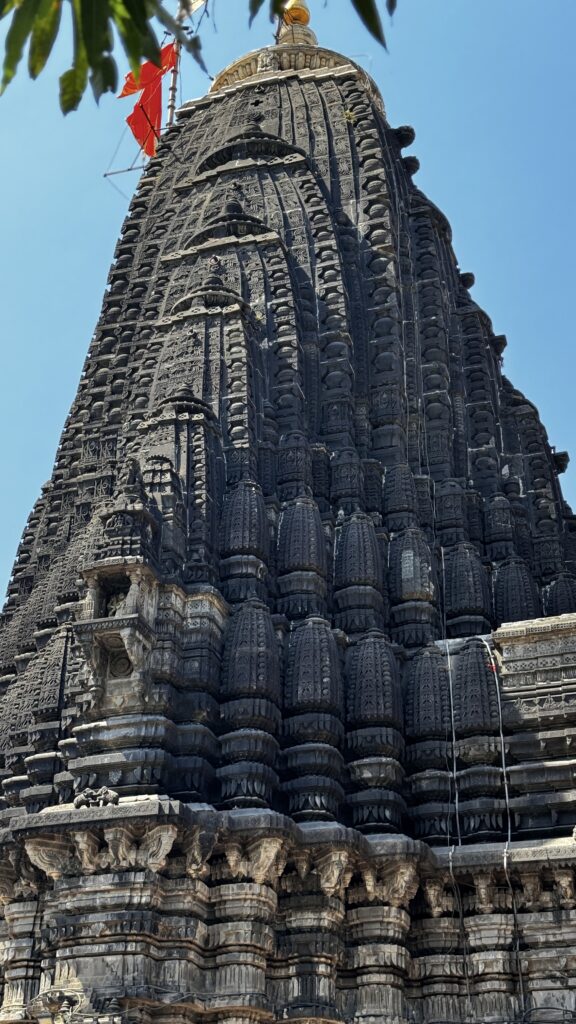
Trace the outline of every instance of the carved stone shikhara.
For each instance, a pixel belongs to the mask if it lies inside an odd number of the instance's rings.
[[[474,277],[457,266],[445,217],[413,184],[412,128],[390,128],[372,80],[348,59],[317,47],[302,11],[276,45],[241,59],[218,76],[208,97],[185,105],[141,179],[117,247],[104,305],[50,481],[32,512],[18,554],[0,627],[2,793],[0,812],[0,939],[3,992],[0,1021],[118,1024],[129,1020],[252,1023],[289,1019],[326,1022],[561,1021],[576,1015],[575,761],[572,748],[576,715],[576,523],[558,484],[568,457],[551,449],[536,410],[501,374],[502,339],[469,295]]]

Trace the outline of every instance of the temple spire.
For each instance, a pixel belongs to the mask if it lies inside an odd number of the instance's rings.
[[[469,293],[474,279],[458,266],[446,217],[414,184],[413,129],[389,125],[373,80],[350,59],[316,44],[303,0],[283,4],[277,43],[244,55],[217,76],[209,95],[185,104],[141,178],[115,251],[101,313],[53,471],[25,526],[0,627],[0,1024],[232,1024],[421,1024],[477,1022],[576,1024],[574,925],[576,918],[575,676],[576,668],[576,519],[563,499],[558,475],[567,459],[552,449],[535,407],[501,375],[502,338]]]
[[[287,0],[281,16],[278,34],[278,43],[285,45],[317,45],[317,40],[315,35],[309,27],[310,19],[310,12],[306,0]]]

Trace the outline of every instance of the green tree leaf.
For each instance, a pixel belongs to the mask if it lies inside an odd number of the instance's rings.
[[[159,66],[161,62],[159,43],[149,23],[150,19],[154,16],[158,17],[158,11],[161,4],[156,2],[152,3],[141,0],[124,0],[124,4],[139,36],[141,56],[153,62]]]
[[[186,51],[190,53],[194,59],[205,73],[208,74],[208,71],[203,59],[201,51],[201,41],[198,35],[188,38],[185,44]]]
[[[118,71],[116,63],[110,55],[104,55],[99,62],[97,67],[93,71],[90,76],[90,83],[97,103],[104,92],[109,92],[116,93],[118,85]]]
[[[386,48],[386,43],[381,21],[376,5],[375,0],[351,0],[352,4],[359,15],[362,21],[370,33],[375,38]]]
[[[5,51],[2,79],[0,86],[0,95],[14,77],[21,58],[24,47],[34,25],[34,21],[42,0],[23,0],[15,10],[6,38]]]
[[[196,61],[202,69],[208,74],[207,69],[201,54],[201,42],[199,36],[194,36],[190,37],[180,21],[178,21],[165,9],[161,3],[158,3],[155,9],[155,15],[164,27],[180,42],[182,46]]]
[[[249,24],[251,25],[254,19],[263,5],[264,0],[249,0]]]
[[[109,30],[109,8],[107,0],[80,0],[80,21],[83,40],[88,60],[92,67],[98,66],[104,54],[110,51],[112,47],[112,36]]]
[[[139,73],[141,61],[144,56],[158,64],[160,64],[160,49],[154,34],[146,22],[142,4],[129,4],[128,0],[108,0],[112,19],[118,31],[132,71],[137,78]]]
[[[30,75],[34,80],[43,69],[50,55],[59,29],[62,9],[62,0],[41,0],[35,19],[31,35],[30,48],[28,58],[28,66]]]
[[[113,36],[110,23],[110,10],[108,0],[80,0],[81,24],[83,39],[88,61],[91,70],[90,83],[97,103],[103,93],[109,91],[115,91],[117,87],[118,73],[116,64],[110,53],[113,47]]]
[[[7,15],[7,14],[20,4],[20,0],[0,0],[0,19]]]
[[[63,113],[66,114],[77,109],[86,87],[87,79],[87,64],[85,68],[79,62],[75,62],[72,68],[71,68],[60,76],[60,106]]]
[[[80,0],[72,0],[73,27],[74,41],[74,55],[72,67],[60,77],[60,105],[62,112],[66,114],[78,108],[78,106],[87,86],[89,65],[83,38],[81,20]]]
[[[90,76],[90,82],[97,101],[104,92],[117,90],[118,67],[111,55],[114,43],[114,30],[118,33],[132,71],[137,78],[143,60],[148,59],[160,66],[160,47],[151,23],[156,19],[206,71],[202,56],[200,39],[185,28],[180,17],[174,17],[160,0],[68,0],[72,11],[74,50],[72,67],[60,77],[60,106],[65,113],[77,108]],[[45,66],[59,31],[64,0],[0,0],[0,20],[11,13],[12,19],[6,35],[5,54],[0,90],[0,95],[15,75],[26,43],[30,40],[28,63],[30,75],[35,79]],[[349,0],[370,33],[386,47],[385,40],[376,0]],[[266,0],[247,0],[251,24]],[[285,0],[269,0],[270,18],[281,15]],[[396,10],[398,0],[385,0],[386,9],[391,17]]]

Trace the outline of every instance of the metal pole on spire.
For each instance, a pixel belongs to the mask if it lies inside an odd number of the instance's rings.
[[[178,75],[179,76],[182,45],[180,40],[176,38],[175,45],[175,62],[171,72],[168,98],[167,117],[167,127],[171,127],[174,124],[177,100]],[[190,16],[207,2],[207,0],[179,0],[178,13],[177,11],[176,20],[179,25],[182,25],[186,18]]]

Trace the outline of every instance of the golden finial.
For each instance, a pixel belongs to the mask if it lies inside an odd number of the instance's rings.
[[[296,25],[307,26],[310,21],[310,12],[306,0],[287,0],[283,8],[282,19],[285,25]]]

